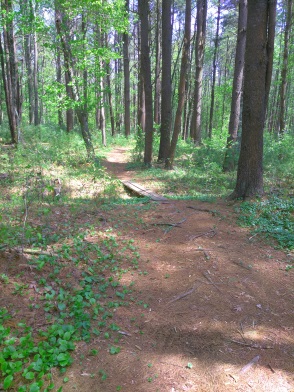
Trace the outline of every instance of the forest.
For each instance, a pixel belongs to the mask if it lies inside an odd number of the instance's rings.
[[[215,391],[293,391],[293,372],[294,163],[294,55],[293,0],[1,0],[0,62],[0,390],[25,392],[50,391],[144,392]]]

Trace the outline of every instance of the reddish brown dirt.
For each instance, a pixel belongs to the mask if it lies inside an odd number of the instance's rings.
[[[127,392],[178,392],[182,391],[199,392],[245,391],[286,392],[294,391],[294,303],[293,272],[285,273],[287,255],[260,241],[247,230],[237,226],[234,206],[223,201],[210,204],[194,201],[151,202],[153,207],[146,209],[147,204],[136,205],[136,211],[140,219],[134,222],[134,207],[118,206],[116,210],[103,213],[109,227],[120,223],[120,230],[125,238],[133,239],[141,256],[137,274],[128,273],[123,276],[122,283],[134,282],[134,297],[146,304],[146,309],[138,306],[118,309],[115,321],[128,334],[120,344],[122,349],[118,355],[108,355],[106,342],[98,338],[89,345],[80,344],[75,355],[76,360],[67,373],[70,381],[63,386],[63,391],[112,392],[119,390]],[[126,150],[122,148],[110,153],[105,164],[109,172],[120,179],[132,179],[134,172],[125,171]],[[78,360],[92,348],[99,349],[99,355]],[[103,368],[107,373],[107,379],[102,381],[99,372]],[[58,385],[60,378],[56,372],[54,379]],[[7,260],[2,257],[2,269]]]

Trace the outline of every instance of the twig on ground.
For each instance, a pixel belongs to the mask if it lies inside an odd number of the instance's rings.
[[[173,227],[181,227],[180,225],[187,220],[185,219],[187,218],[185,218],[180,221],[175,223],[153,223],[152,225],[158,226],[159,225],[170,226],[170,228],[167,228],[164,232],[164,234],[168,233]]]
[[[161,363],[173,366],[183,368],[183,366],[168,362],[162,361],[159,362]]]
[[[191,206],[187,206],[187,208],[193,209],[197,211],[204,212],[206,212],[214,214],[216,212],[212,210],[199,208]]]
[[[275,371],[271,366],[270,364],[266,365],[268,366],[272,373],[275,373]]]
[[[174,223],[153,223],[152,225],[158,226],[160,225],[167,226],[176,227],[180,227],[181,223],[185,222],[186,220],[186,218],[182,219],[181,221]]]
[[[191,289],[186,292],[179,295],[173,299],[168,302],[168,304],[170,304],[177,301],[178,300],[179,300],[193,293],[196,289],[197,288],[203,283],[205,282],[200,282],[197,284],[195,283]]]
[[[246,266],[243,262],[239,261],[241,262],[237,261],[234,261],[232,262],[240,267],[250,271],[252,270],[252,267],[250,266]]]
[[[246,372],[254,365],[259,361],[260,357],[258,354],[257,356],[256,356],[248,363],[240,370],[240,373],[244,373]]]
[[[211,279],[208,275],[208,271],[204,272],[203,271],[203,275],[217,290],[221,293],[222,293],[221,291],[217,286]]]
[[[217,234],[215,230],[213,229],[212,229],[207,232],[201,233],[197,235],[192,236],[190,239],[191,240],[193,240],[200,237],[205,236],[213,237]]]
[[[236,340],[230,339],[229,338],[229,342],[230,342],[244,346],[253,348],[258,349],[273,349],[273,347],[271,346],[267,346],[255,344],[249,343],[244,343]]]
[[[118,333],[122,335],[129,336],[133,336],[129,333],[124,331],[120,331],[119,329]]]

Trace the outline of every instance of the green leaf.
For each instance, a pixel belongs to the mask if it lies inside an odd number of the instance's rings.
[[[29,392],[39,392],[40,390],[40,388],[38,384],[37,383],[33,383],[30,387]]]
[[[112,355],[118,354],[121,350],[121,349],[120,347],[112,346],[111,346],[109,350],[109,353]]]
[[[23,373],[24,378],[28,380],[33,380],[35,376],[34,372],[28,372],[24,374]]]
[[[4,390],[7,390],[10,386],[11,385],[13,380],[13,376],[12,375],[8,375],[4,380],[3,385]]]
[[[188,362],[187,366],[185,366],[189,369],[192,369],[193,367],[192,363]]]
[[[61,310],[61,311],[66,309],[66,304],[64,303],[58,303],[58,309]]]

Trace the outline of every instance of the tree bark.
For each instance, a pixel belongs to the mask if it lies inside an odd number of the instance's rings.
[[[166,169],[172,169],[175,155],[178,138],[181,132],[182,116],[185,100],[185,95],[186,91],[185,88],[186,80],[186,76],[188,68],[188,63],[190,47],[191,25],[191,0],[186,0],[185,23],[184,44],[183,44],[181,65],[179,85],[178,88],[178,93],[179,97],[174,126],[172,138],[168,156],[165,165]]]
[[[64,29],[62,9],[60,2],[56,0],[55,3],[55,20],[56,28],[57,32],[60,37],[64,56],[64,63],[67,76],[68,80],[68,86],[72,95],[73,99],[77,104],[76,108],[76,112],[80,126],[81,131],[89,159],[94,159],[95,155],[94,149],[91,138],[91,135],[88,124],[88,114],[85,110],[84,103],[80,98],[79,86],[74,77],[73,58],[68,38],[65,30]]]
[[[272,64],[268,63],[273,60],[267,49],[269,45],[273,45],[270,29],[272,28],[269,13],[273,11],[271,2],[267,0],[248,0],[248,9],[247,32],[245,56],[244,83],[241,148],[238,166],[237,179],[236,186],[231,198],[245,198],[263,194],[263,134],[267,101],[268,81],[267,76]]]
[[[130,134],[130,80],[129,57],[129,36],[128,31],[123,34],[123,58],[124,80],[124,119],[125,135],[127,138]],[[125,6],[126,12],[128,15],[129,11],[129,0],[125,0]]]
[[[226,152],[225,155],[223,169],[225,171],[233,170],[234,168],[235,155],[236,151],[235,144],[237,140],[241,106],[242,91],[243,85],[244,62],[245,54],[246,36],[247,14],[248,11],[247,6],[247,0],[240,0],[239,3],[238,29],[234,71],[232,95],[231,102],[231,106],[229,126],[229,134],[227,140]]]
[[[172,33],[171,12],[172,0],[162,0],[162,83],[161,94],[164,98],[161,102],[161,116],[160,139],[160,143],[158,157],[158,161],[164,161],[167,159],[170,146],[170,132],[172,113],[172,96],[171,73],[171,63],[172,41]]]
[[[161,72],[161,30],[160,26],[161,18],[161,1],[157,0],[156,5],[156,29],[155,38],[156,42],[155,55],[155,79],[154,86],[155,84],[154,95],[154,124],[160,124],[160,106],[161,86],[161,82],[160,78]]]
[[[293,12],[293,0],[288,0],[287,9],[286,25],[285,26],[284,39],[283,62],[281,73],[280,97],[280,102],[279,125],[279,134],[283,134],[286,128],[285,115],[286,102],[287,80],[288,65],[289,49],[289,38],[292,24]]]
[[[218,47],[219,41],[219,35],[220,17],[220,13],[221,7],[220,0],[218,0],[217,22],[217,23],[215,39],[215,45],[213,59],[213,76],[211,90],[211,97],[210,112],[209,121],[208,138],[212,138],[213,119],[214,111],[215,91],[216,74],[216,70],[217,64],[216,65]]]
[[[204,59],[206,28],[207,4],[207,0],[197,0],[197,31],[196,35],[195,56],[196,67],[195,84],[193,102],[193,110],[190,129],[190,135],[192,139],[196,145],[201,145],[201,116],[202,94],[203,65]]]
[[[7,111],[12,142],[14,144],[18,144],[20,137],[20,129],[19,127],[21,119],[21,109],[22,101],[21,103],[20,85],[17,64],[14,32],[13,25],[13,20],[6,17],[11,15],[13,7],[12,0],[2,0],[1,6],[3,17],[3,45],[1,35],[0,38],[0,51],[2,74],[4,88],[5,92]]]
[[[140,69],[142,73],[143,85],[144,85],[145,101],[146,118],[145,125],[145,139],[144,160],[144,164],[148,167],[150,167],[152,163],[152,154],[153,132],[153,110],[152,95],[151,72],[150,52],[149,45],[149,24],[148,19],[149,5],[149,1],[145,0],[138,0],[139,10],[139,15],[141,23],[141,51],[140,55],[141,59]]]

